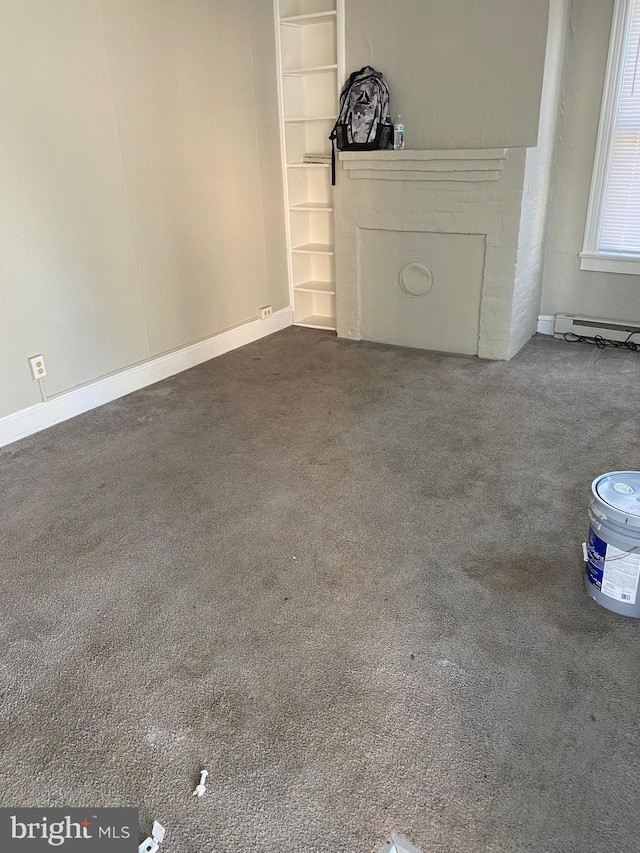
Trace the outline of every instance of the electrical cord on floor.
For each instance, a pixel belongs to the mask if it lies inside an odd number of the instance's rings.
[[[585,343],[595,346],[601,350],[607,347],[624,348],[634,351],[638,350],[640,346],[640,341],[636,342],[632,340],[633,336],[640,334],[638,331],[632,331],[624,341],[618,341],[606,339],[599,335],[593,337],[575,334],[570,332],[564,333],[564,338],[567,342],[574,343]]]

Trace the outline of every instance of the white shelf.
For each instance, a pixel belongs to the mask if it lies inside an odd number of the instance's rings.
[[[292,26],[308,26],[318,24],[327,23],[336,18],[337,13],[336,10],[331,10],[327,11],[293,16],[285,16],[280,19],[281,24]]]
[[[329,212],[333,211],[333,205],[327,203],[305,202],[305,203],[289,206],[289,210],[293,211],[310,212]]]
[[[284,119],[285,123],[313,122],[336,122],[336,115],[332,115],[330,116],[307,116],[286,118]]]
[[[318,329],[336,331],[336,321],[333,317],[318,315],[312,315],[303,319],[304,320],[295,321],[295,325]]]
[[[293,68],[283,69],[283,76],[304,76],[309,74],[313,74],[329,72],[337,70],[337,64],[333,64],[331,65],[327,65],[313,66],[301,68]]]
[[[335,283],[319,281],[307,281],[295,286],[294,290],[298,292],[302,292],[319,293],[331,295],[335,295]]]
[[[291,163],[287,164],[287,168],[315,169],[326,169],[330,168],[330,163]]]
[[[332,244],[310,243],[292,247],[292,253],[303,254],[334,255],[334,248]]]

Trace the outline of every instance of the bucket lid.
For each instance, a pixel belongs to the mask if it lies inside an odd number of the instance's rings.
[[[627,514],[640,517],[640,472],[629,471],[606,473],[595,482],[595,492],[601,500],[617,510]]]

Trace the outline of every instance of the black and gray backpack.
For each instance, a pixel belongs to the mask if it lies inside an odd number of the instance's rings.
[[[370,66],[365,66],[357,72],[353,72],[344,85],[340,97],[340,105],[338,118],[329,138],[332,142],[332,183],[335,184],[335,146],[340,150],[376,150],[388,148],[391,144],[393,127],[389,110],[389,90],[383,75]]]

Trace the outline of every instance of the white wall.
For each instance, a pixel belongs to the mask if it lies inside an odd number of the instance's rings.
[[[558,128],[563,73],[569,32],[571,0],[551,0],[540,118],[538,145],[527,150],[518,251],[513,297],[511,355],[515,354],[536,332],[542,291],[544,253],[553,166]]]
[[[606,67],[614,0],[573,0],[569,43],[553,182],[543,280],[542,314],[564,313],[640,322],[640,277],[636,276],[582,271],[578,255],[582,248]]]
[[[40,401],[39,390],[28,374],[27,357],[42,351],[47,361],[46,393],[50,396],[257,317],[258,306],[271,302],[275,311],[288,304],[272,6],[261,0],[68,0],[4,0],[0,6],[0,194],[3,200],[0,222],[0,417]]]
[[[537,138],[547,31],[549,0],[364,0],[349,0],[346,4],[346,51],[348,72],[369,63],[384,73],[390,84],[393,112],[402,112],[406,125],[407,148],[418,149],[513,147],[536,145]]]

